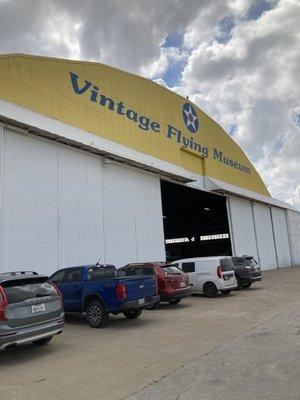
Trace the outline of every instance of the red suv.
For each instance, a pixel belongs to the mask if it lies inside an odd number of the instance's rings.
[[[182,298],[189,296],[191,293],[191,288],[188,275],[172,264],[164,262],[151,262],[147,263],[135,263],[129,264],[117,270],[120,276],[131,276],[152,275],[156,275],[158,292],[160,296],[160,301],[164,302],[168,302],[171,304],[178,304]],[[157,303],[150,308],[154,308],[159,304]]]

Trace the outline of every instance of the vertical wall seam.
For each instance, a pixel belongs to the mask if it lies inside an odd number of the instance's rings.
[[[228,221],[230,236],[231,246],[233,255],[236,255],[236,247],[235,243],[233,230],[232,227],[232,220],[231,209],[230,200],[229,196],[226,196],[226,205],[227,211]]]
[[[135,241],[136,259],[137,263],[139,261],[138,256],[138,251],[137,234],[137,228],[136,211],[136,201],[135,197],[134,180],[134,176],[135,172],[133,170],[131,171],[132,187],[133,207],[134,219],[134,227]]]
[[[60,146],[56,145],[56,150],[57,148],[56,154],[57,158],[56,162],[57,166],[57,268],[60,268],[60,189],[59,170],[59,147]]]
[[[102,228],[103,246],[103,260],[106,264],[108,261],[107,259],[106,261],[106,249],[105,230],[105,214],[104,195],[104,191],[103,186],[104,188],[103,169],[103,165],[101,157],[100,159],[100,169],[101,181],[101,185],[100,190],[101,188],[102,207]]]
[[[0,126],[0,270],[2,266],[2,225],[3,205],[3,164],[4,144],[4,139],[3,141],[4,133],[4,128],[2,124]]]
[[[261,265],[261,259],[259,249],[257,235],[257,229],[255,219],[254,210],[254,206],[253,202],[250,202],[251,204],[252,215],[254,227],[254,233],[256,246],[258,257],[259,264]]]
[[[273,208],[269,207],[270,216],[271,220],[272,232],[274,245],[276,261],[277,265],[277,270],[279,267],[279,262],[278,253],[275,237],[274,222],[273,220],[272,209]]]
[[[292,237],[290,224],[288,216],[288,210],[285,209],[284,211],[285,213],[285,218],[287,230],[288,240],[290,255],[291,263],[293,267],[296,266],[293,250]]]

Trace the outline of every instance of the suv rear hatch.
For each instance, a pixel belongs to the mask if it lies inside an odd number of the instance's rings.
[[[165,284],[175,290],[184,289],[188,288],[190,286],[189,283],[189,279],[187,275],[177,267],[173,265],[168,264],[160,266],[162,269],[165,275]]]
[[[25,326],[41,322],[47,321],[60,316],[62,308],[61,298],[53,284],[49,282],[47,277],[37,276],[17,279],[15,278],[6,280],[1,283],[2,289],[6,297],[8,304],[5,309],[5,314],[6,322],[9,326],[14,328],[16,327]]]
[[[261,276],[261,271],[260,267],[253,257],[249,256],[243,256],[244,264],[244,268],[249,272],[251,276],[256,277]]]
[[[220,260],[221,274],[222,275],[218,277],[223,279],[225,281],[225,286],[234,285],[236,282],[234,271],[233,263],[231,259],[232,258],[224,258]]]

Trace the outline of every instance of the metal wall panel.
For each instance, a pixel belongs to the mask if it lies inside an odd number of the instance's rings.
[[[293,265],[298,266],[300,266],[300,213],[298,212],[288,210],[287,213],[288,228],[289,232],[290,242],[291,252]]]
[[[240,198],[230,197],[229,200],[229,210],[230,214],[231,230],[233,246],[233,253],[237,255],[244,255],[242,254],[252,255],[258,257],[256,241],[255,236],[255,230],[251,202]]]
[[[119,266],[129,262],[143,261],[151,259],[164,259],[165,255],[159,178],[124,166],[103,163],[100,157],[41,139],[12,132],[5,129],[3,136],[3,155],[1,171],[2,189],[0,245],[0,271],[24,268],[37,270],[42,273],[50,273],[62,266],[76,265],[94,263],[100,258],[104,262],[114,263]]]
[[[271,216],[269,207],[264,205],[254,203],[253,208],[256,234],[258,248],[259,258],[260,263],[263,269],[270,269],[277,268],[277,264],[273,233],[272,226]]]
[[[58,230],[59,234],[58,239],[58,261],[59,265],[77,265],[95,262],[101,257],[103,258],[104,241],[103,238],[103,213],[102,194],[101,159],[95,156],[68,148],[58,146],[58,176],[59,208]]]
[[[285,210],[277,207],[272,207],[271,209],[272,217],[273,229],[275,242],[278,265],[279,268],[288,267],[292,265],[290,249],[289,242]]]
[[[57,244],[58,240],[57,221],[58,210],[57,163],[57,147],[42,141],[34,140],[23,135],[14,134],[4,130],[3,145],[2,178],[1,237],[0,236],[1,271],[21,269],[36,269],[46,273],[56,268],[57,264]]]

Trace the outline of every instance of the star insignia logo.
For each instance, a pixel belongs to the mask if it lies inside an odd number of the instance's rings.
[[[183,118],[185,124],[188,130],[192,133],[196,133],[198,129],[199,125],[199,121],[198,116],[193,106],[189,103],[185,103],[182,108]]]

